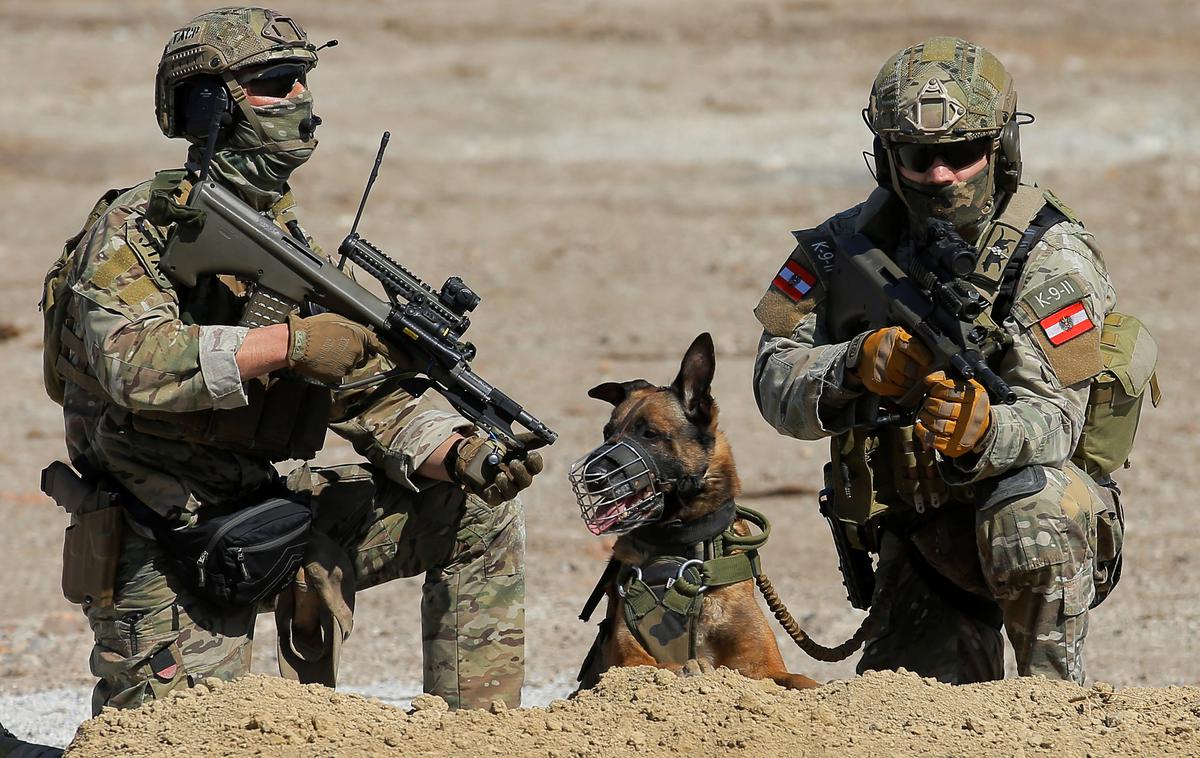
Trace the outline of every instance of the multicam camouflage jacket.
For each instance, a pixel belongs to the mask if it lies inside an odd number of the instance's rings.
[[[939,462],[935,475],[949,485],[963,485],[994,477],[1008,470],[1033,464],[1061,467],[1070,459],[1083,427],[1091,378],[1100,372],[1100,325],[1115,305],[1116,295],[1092,235],[1067,210],[1067,219],[1050,227],[1031,251],[1017,288],[1012,311],[1014,343],[996,369],[1018,395],[1015,405],[992,405],[992,423],[977,453]],[[755,312],[764,326],[754,371],[754,388],[762,416],[781,433],[801,439],[844,438],[854,424],[855,402],[862,392],[846,388],[845,358],[852,335],[830,335],[827,323],[827,283],[820,274],[828,251],[805,246],[803,233],[796,233],[801,241]],[[827,220],[815,231],[830,238],[863,233],[900,259],[907,221],[891,193],[879,188],[867,201]],[[1011,204],[1037,210],[1051,194],[1023,186]],[[891,433],[908,438],[888,450],[913,457],[914,447],[910,427]],[[984,254],[979,265],[1002,269],[1005,258],[989,262]],[[899,481],[901,475],[889,473],[882,479]],[[875,461],[872,468],[890,467],[890,463]],[[912,492],[899,494],[911,504]],[[1015,233],[1019,235],[1026,224],[1021,222]]]
[[[321,446],[326,426],[351,442],[356,450],[395,481],[417,492],[429,483],[414,474],[421,464],[453,431],[471,427],[463,417],[439,410],[390,382],[348,391],[332,391],[284,375],[241,381],[235,357],[249,329],[236,326],[245,294],[240,282],[223,277],[204,280],[188,292],[177,288],[159,272],[156,264],[171,228],[155,225],[146,217],[151,187],[149,181],[122,193],[76,245],[68,276],[71,294],[62,348],[70,363],[63,399],[68,455],[116,478],[129,492],[161,515],[185,521],[203,505],[234,501],[276,479],[274,460],[311,457]],[[289,192],[266,214],[282,226],[293,219],[294,203]],[[394,367],[387,358],[377,356],[349,380],[366,377]]]

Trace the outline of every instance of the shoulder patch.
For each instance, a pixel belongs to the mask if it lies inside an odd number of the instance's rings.
[[[141,276],[134,279],[128,284],[118,290],[117,294],[120,300],[130,306],[136,306],[160,292],[158,288],[147,276]]]
[[[816,281],[816,276],[794,259],[789,258],[776,276],[771,285],[795,302],[810,292]]]
[[[1054,312],[1039,320],[1039,325],[1049,341],[1057,347],[1094,329],[1095,325],[1087,313],[1083,301],[1078,301]]]
[[[108,245],[111,254],[92,270],[86,281],[93,290],[93,298],[96,291],[106,292],[128,306],[137,307],[159,294],[162,290],[147,272],[147,263],[136,246],[122,240],[119,244]]]
[[[113,285],[121,274],[138,264],[137,258],[127,245],[122,244],[116,248],[110,256],[101,264],[94,269],[89,278],[90,283],[101,289],[107,289]]]
[[[1060,382],[1065,386],[1070,386],[1094,377],[1104,368],[1100,345],[1100,330],[1086,307],[1086,290],[1077,275],[1068,273],[1053,278],[1027,292],[1021,299],[1022,307],[1031,318],[1028,327]]]
[[[1068,273],[1053,278],[1027,291],[1021,299],[1036,320],[1041,321],[1064,311],[1070,306],[1086,298],[1087,290],[1074,274]]]
[[[815,229],[792,232],[798,243],[798,246],[792,257],[796,259],[796,252],[806,254],[809,264],[822,282],[826,281],[833,274],[836,242],[833,237]]]
[[[799,244],[777,272],[766,292],[754,310],[754,314],[768,333],[774,336],[788,336],[823,298],[825,290],[825,278],[833,268],[834,240],[816,230],[793,232]]]
[[[1065,388],[1090,379],[1103,371],[1103,361],[1100,349],[1100,332],[1092,324],[1066,338],[1056,342],[1044,328],[1034,328],[1034,335],[1055,374]],[[1083,311],[1083,303],[1078,303],[1076,307]],[[1085,312],[1084,317],[1091,324]]]

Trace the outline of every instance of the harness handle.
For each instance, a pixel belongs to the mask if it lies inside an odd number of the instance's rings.
[[[761,548],[767,541],[771,532],[771,524],[762,513],[738,504],[736,508],[736,516],[754,525],[759,530],[759,534],[740,535],[729,529],[722,535],[725,542],[732,546],[749,552]]]

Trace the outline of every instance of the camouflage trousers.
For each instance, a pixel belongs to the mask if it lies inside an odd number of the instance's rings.
[[[1013,646],[1019,674],[1084,682],[1084,642],[1088,627],[1087,613],[1094,596],[1096,516],[1104,507],[1090,478],[1070,463],[1062,470],[1045,468],[1046,482],[1042,491],[979,507],[961,506],[940,509],[903,534],[884,531],[877,569],[873,611],[882,625],[867,643],[857,671],[904,668],[951,684],[1001,679],[1004,675],[1001,624]]]
[[[416,494],[364,466],[349,465],[311,470],[302,466],[288,480],[289,488],[312,492],[316,528],[340,544],[353,561],[358,590],[398,578],[425,574],[421,607],[425,691],[443,697],[452,707],[479,708],[498,699],[513,707],[519,705],[524,672],[524,522],[519,499],[492,508],[453,485],[441,483]],[[232,679],[249,671],[255,618],[262,608],[224,609],[197,600],[171,571],[158,544],[127,530],[117,570],[113,606],[86,609],[95,640],[90,662],[92,673],[99,678],[91,699],[94,714],[104,706],[133,707],[209,677]]]

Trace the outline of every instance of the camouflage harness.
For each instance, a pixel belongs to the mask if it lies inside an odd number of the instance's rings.
[[[759,549],[767,542],[771,526],[762,513],[737,505],[730,499],[712,514],[690,522],[675,521],[643,527],[630,534],[636,545],[652,555],[646,563],[634,566],[611,561],[580,617],[587,619],[610,584],[623,601],[623,616],[626,625],[645,650],[660,663],[682,664],[696,657],[699,621],[705,595],[709,590],[757,578],[760,573]],[[757,534],[738,535],[732,527],[738,518],[756,526]]]

